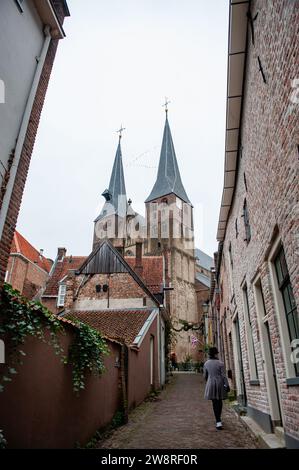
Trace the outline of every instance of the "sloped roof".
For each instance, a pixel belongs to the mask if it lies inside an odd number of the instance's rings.
[[[143,256],[141,261],[142,267],[142,272],[140,276],[144,281],[147,287],[154,293],[159,293],[162,291],[163,283],[163,256]],[[130,257],[125,257],[125,259],[132,269],[134,269],[136,264],[136,259],[132,256]]]
[[[210,288],[211,284],[211,278],[207,276],[202,273],[196,272],[195,276],[197,280],[207,287]]]
[[[167,115],[166,112],[166,119],[165,123],[159,164],[156,182],[150,194],[145,202],[149,202],[166,195],[173,193],[185,202],[190,204],[190,201],[183,186],[178,165],[171,133]]]
[[[122,159],[122,154],[120,142],[120,138],[119,140],[112,170],[109,186],[110,187],[101,194],[105,197],[106,201],[101,212],[97,218],[96,218],[95,222],[110,214],[117,214],[123,217],[125,216],[128,210],[131,210],[127,202],[126,190],[125,183],[123,166]]]
[[[147,294],[150,297],[157,303],[159,303],[147,286],[144,281],[131,267],[109,240],[105,240],[96,247],[82,265],[76,274],[96,274],[103,273],[107,274],[118,273],[129,273],[137,283]]]
[[[197,248],[195,250],[195,257],[198,258],[196,262],[197,262],[198,265],[210,271],[211,267],[214,267],[214,259],[205,253],[201,250]]]
[[[40,268],[49,273],[52,266],[52,262],[48,259],[41,255],[39,251],[32,246],[18,231],[15,231],[12,243],[10,253],[17,253],[22,255],[33,263],[39,266]]]
[[[59,285],[59,281],[64,277],[65,277],[69,270],[74,269],[78,269],[83,263],[87,258],[83,256],[68,256],[64,257],[62,261],[57,261],[50,278],[47,283],[46,288],[42,296],[53,296],[58,295]]]
[[[144,324],[149,317],[153,309],[138,309],[134,310],[128,309],[117,310],[112,309],[108,310],[86,311],[74,311],[68,317],[77,319],[85,323],[101,332],[103,336],[119,341],[128,345],[132,345],[135,339],[138,335]]]

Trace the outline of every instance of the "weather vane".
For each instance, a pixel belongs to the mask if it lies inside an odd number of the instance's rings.
[[[122,123],[120,129],[116,131],[119,135],[119,141],[121,139],[122,135],[122,131],[126,129],[122,126]]]
[[[168,105],[170,102],[166,96],[165,99],[165,103],[161,106],[165,107],[165,111],[167,115],[168,109]]]

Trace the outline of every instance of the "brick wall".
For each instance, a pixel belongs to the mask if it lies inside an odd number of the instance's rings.
[[[201,324],[205,322],[203,310],[203,303],[205,303],[209,301],[209,297],[210,289],[199,281],[197,280],[196,279],[195,285],[197,300],[198,320],[196,321],[200,324]],[[205,359],[204,346],[204,335],[200,332],[198,332],[198,336],[200,340],[200,343],[198,344],[197,351],[199,350],[198,356],[198,360],[200,361],[204,361]]]
[[[49,276],[48,273],[39,268],[39,267],[20,256],[10,255],[8,264],[7,268],[8,274],[7,282],[12,285],[13,288],[18,290],[22,294],[31,300],[43,286],[44,287],[47,280]]]
[[[82,309],[84,304],[84,309],[102,308],[104,309],[108,308],[108,297],[110,308],[143,307],[145,302],[147,306],[156,306],[153,301],[135,281],[130,274],[123,273],[108,274],[96,274],[91,278],[80,288],[74,304],[74,293],[76,293],[85,275],[70,275],[67,281],[67,291],[65,301],[65,308],[69,309],[73,308]],[[101,289],[101,293],[96,291],[96,285],[105,285],[109,285],[109,294]],[[118,306],[117,301],[120,302]]]
[[[15,180],[4,227],[0,244],[0,285],[3,282],[10,252],[11,245],[17,221],[26,180],[36,136],[40,118],[50,77],[58,43],[57,39],[52,39],[50,43],[49,47],[40,79],[32,110],[22,151]],[[55,7],[59,8],[58,14],[61,22],[63,22],[64,13],[61,2],[55,1]]]
[[[255,45],[249,35],[247,66],[243,107],[243,119],[241,136],[242,154],[239,158],[238,174],[233,203],[230,213],[224,242],[220,278],[223,296],[221,303],[221,320],[226,308],[227,316],[226,324],[228,334],[231,330],[233,315],[238,311],[240,322],[242,349],[248,405],[265,413],[270,414],[259,328],[252,283],[253,278],[259,270],[265,301],[266,312],[269,317],[270,334],[279,386],[285,431],[294,438],[299,439],[299,386],[286,386],[287,375],[278,325],[277,316],[285,313],[275,311],[272,285],[267,257],[275,232],[279,234],[284,247],[288,269],[296,303],[299,311],[298,214],[298,134],[299,104],[292,103],[290,97],[292,92],[291,81],[299,75],[298,65],[299,17],[298,3],[292,1],[270,2],[257,0],[252,2],[252,12],[253,18],[258,11],[258,16],[254,23]],[[250,314],[260,385],[250,386],[247,342],[245,337],[244,316],[244,305],[241,284],[247,282]],[[251,229],[251,240],[247,244],[242,211],[245,197],[247,202]],[[232,247],[233,267],[232,277],[234,293],[230,286],[229,259],[228,255],[230,242]],[[266,79],[264,83],[258,64],[259,55]],[[236,219],[239,227],[239,233],[236,237],[235,226]]]

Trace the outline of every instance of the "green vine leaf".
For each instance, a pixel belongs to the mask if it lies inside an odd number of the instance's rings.
[[[65,356],[63,349],[59,341],[58,334],[65,334],[65,326],[56,315],[53,314],[39,302],[30,301],[23,297],[8,284],[4,284],[3,288],[0,294],[0,334],[4,336],[9,341],[11,353],[8,358],[7,370],[7,374],[13,375],[17,374],[17,370],[13,366],[14,364],[23,365],[21,358],[27,354],[19,346],[24,344],[27,337],[32,336],[52,346],[56,355],[62,355],[61,360],[64,365],[69,364],[72,366],[73,386],[75,393],[85,389],[85,382],[88,374],[92,373],[100,376],[105,370],[103,356],[109,354],[109,348],[99,332],[85,324],[76,320],[73,321],[75,334],[73,343],[70,347],[68,353],[68,357]],[[13,381],[11,377],[3,374],[2,384],[0,380],[0,393],[4,388],[4,383]],[[48,330],[48,335],[46,340],[44,330]]]

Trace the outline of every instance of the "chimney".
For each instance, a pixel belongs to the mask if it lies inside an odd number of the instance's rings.
[[[137,274],[142,275],[143,271],[142,258],[142,243],[140,242],[136,242],[136,251],[135,266],[134,268],[137,273]]]
[[[44,250],[42,249],[40,249],[39,254],[40,259],[42,259]]]
[[[59,249],[58,247],[57,256],[58,261],[62,261],[66,254],[66,250],[67,252],[66,248],[64,248],[60,247]]]

